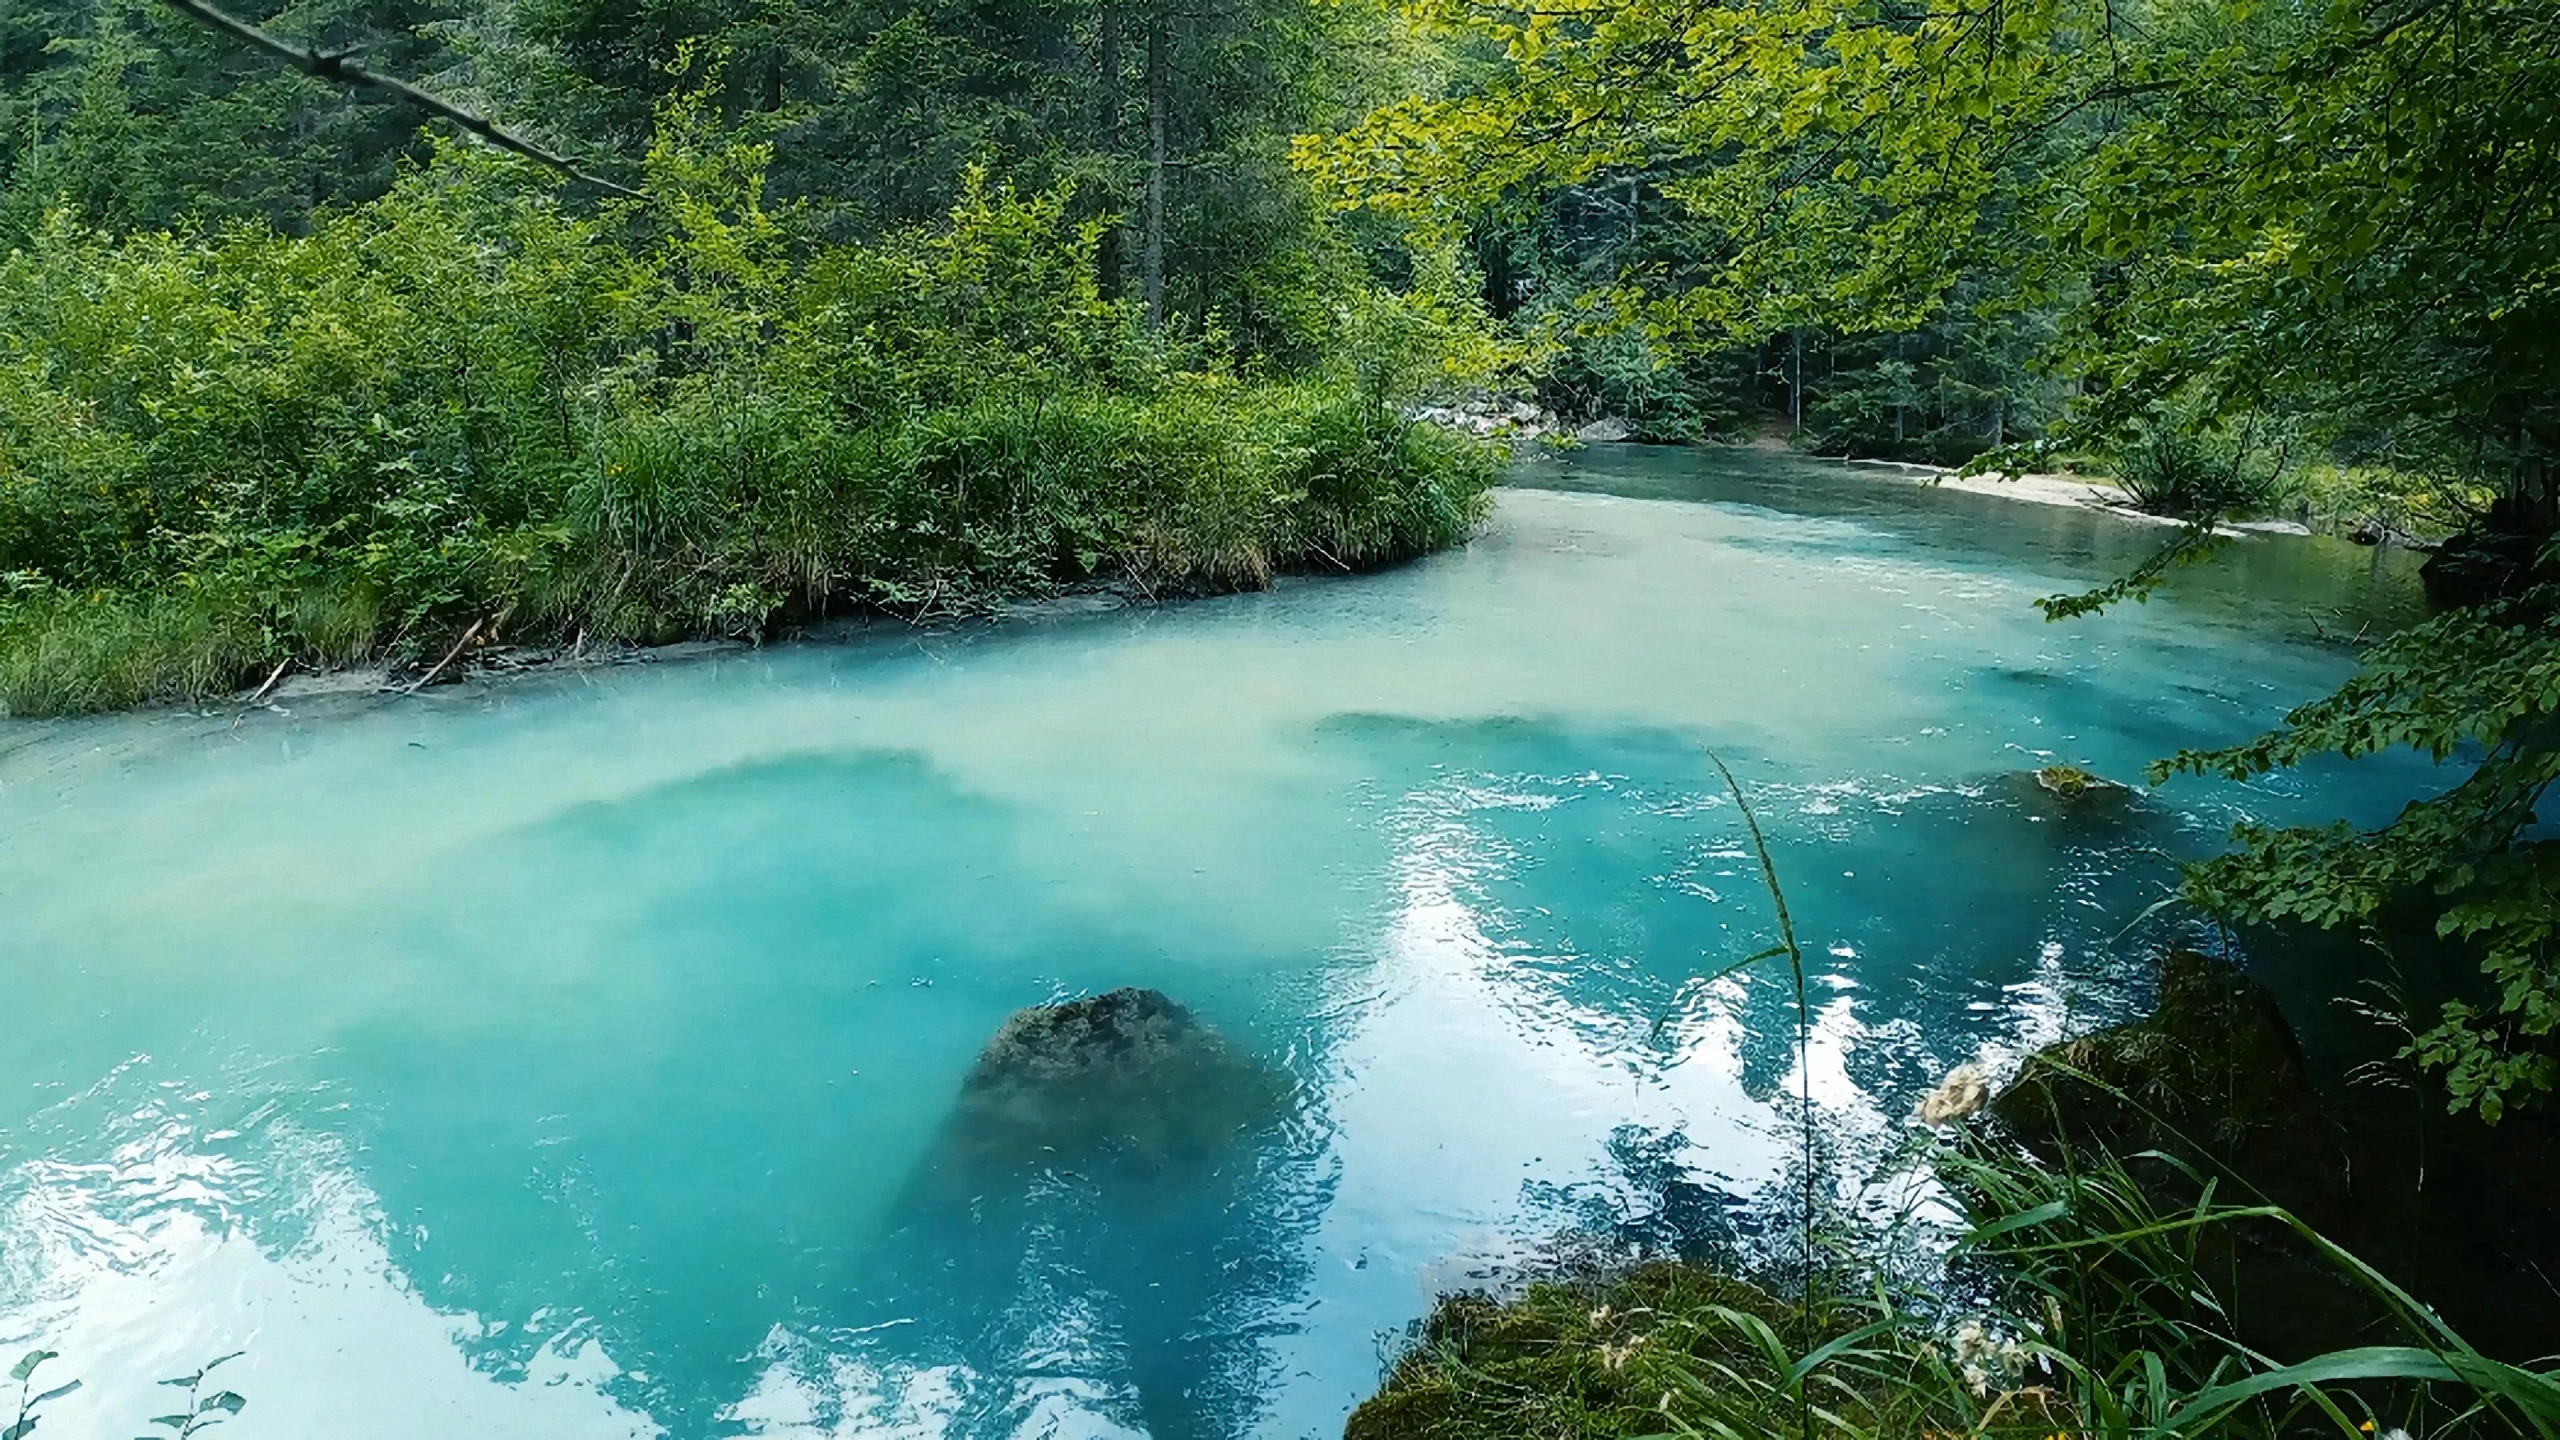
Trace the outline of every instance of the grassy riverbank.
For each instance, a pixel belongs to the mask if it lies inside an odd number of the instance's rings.
[[[1515,1437],[1829,1436],[1839,1440],[1938,1437],[2052,1437],[2549,1436],[2560,1430],[2560,1371],[2485,1356],[2428,1307],[2291,1214],[2208,1172],[2084,1150],[2040,1159],[1994,1126],[1958,1129],[1905,1156],[1896,1173],[1933,1175],[1958,1213],[1936,1218],[1947,1261],[1931,1283],[1913,1283],[1912,1252],[1932,1220],[1912,1213],[1891,1229],[1826,1222],[1805,1235],[1812,1276],[1782,1253],[1769,1289],[1708,1265],[1667,1261],[1554,1275],[1503,1301],[1468,1294],[1443,1300],[1347,1427],[1348,1440],[1511,1440]],[[2361,1325],[2353,1344],[2304,1353],[2273,1352],[2242,1316],[2276,1256],[2295,1269],[2288,1304],[2309,1288],[2330,1292]],[[2186,1204],[2162,1204],[2163,1176],[2192,1182]]]
[[[1300,374],[1234,365],[1214,337],[1154,331],[1095,285],[1098,226],[1073,221],[1064,198],[973,185],[943,223],[867,245],[810,245],[762,208],[755,153],[671,139],[654,153],[649,197],[574,214],[513,167],[457,152],[375,201],[287,237],[260,227],[110,237],[58,220],[0,264],[0,707],[25,716],[199,699],[233,690],[279,664],[431,663],[464,637],[610,641],[760,635],[822,612],[965,613],[1067,584],[1102,581],[1152,595],[1257,587],[1278,571],[1364,569],[1461,541],[1482,517],[1494,460],[1474,442],[1402,421],[1398,402],[1433,375],[1450,322],[1425,300],[1369,289],[1343,299],[1334,355]]]

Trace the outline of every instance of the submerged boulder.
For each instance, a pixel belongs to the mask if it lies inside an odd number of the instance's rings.
[[[1170,998],[1152,989],[1123,988],[1098,995],[1018,1010],[990,1038],[963,1083],[945,1134],[944,1161],[975,1171],[1058,1165],[1152,1169],[1199,1166],[1214,1160],[1285,1113],[1291,1087],[1279,1076]]]
[[[2028,823],[2047,826],[2057,835],[2081,841],[2102,841],[2130,837],[2133,831],[2157,828],[2165,818],[2154,808],[2143,804],[2138,790],[2071,764],[2053,764],[2031,769],[2007,771],[1994,776],[1985,787],[1985,794],[2005,804]]]
[[[1304,1197],[1318,1181],[1304,1132],[1289,1125],[1297,1095],[1289,1078],[1160,992],[1133,988],[1023,1009],[1009,1016],[986,1043],[963,1081],[938,1136],[903,1190],[865,1287],[931,1328],[970,1371],[999,1375],[1045,1364],[1057,1345],[1056,1297],[1069,1296],[1106,1343],[1095,1361],[1134,1400],[1136,1430],[1162,1440],[1208,1440],[1245,1433],[1258,1398],[1260,1332],[1246,1315],[1266,1297],[1293,1293],[1305,1270],[1304,1229],[1323,1208]]]

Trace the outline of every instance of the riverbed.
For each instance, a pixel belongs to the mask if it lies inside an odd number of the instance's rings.
[[[1806,1087],[1843,1143],[1888,1144],[1917,1096],[1961,1060],[2003,1065],[2063,1034],[2139,1013],[2152,951],[2192,923],[2147,908],[2239,819],[2382,819],[2431,779],[2412,759],[2151,790],[2099,816],[2060,807],[2020,775],[2059,762],[2132,783],[2154,757],[2247,737],[2350,673],[2350,644],[2416,615],[2413,556],[2305,537],[2247,537],[2143,606],[2049,625],[2031,601],[2104,582],[2161,543],[2161,531],[2085,511],[1919,487],[1779,454],[1600,447],[1522,465],[1474,544],[1391,572],[1158,607],[1064,609],[1000,624],[924,630],[240,712],[0,725],[0,1340],[61,1351],[50,1433],[140,1434],[161,1379],[228,1352],[241,1440],[768,1435],[1312,1436],[1333,1434],[1437,1291],[1499,1280],[1567,1229],[1630,1245],[1744,1244],[1792,1162],[1787,1097]],[[915,1177],[982,1042],[1017,1007],[1131,984],[1165,991],[1288,1080],[1289,1110],[1217,1188],[1127,1199],[1055,1173],[968,1226],[919,1212]],[[1797,1071],[1783,965],[1716,975],[1774,939],[1771,903],[1710,750],[1730,766],[1762,820],[1811,969],[1811,1073]]]

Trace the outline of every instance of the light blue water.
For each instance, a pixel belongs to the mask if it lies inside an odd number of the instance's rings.
[[[2047,626],[2027,602],[2129,564],[2157,534],[2078,512],[1911,488],[1785,458],[1612,450],[1530,469],[1476,545],[1397,572],[1214,601],[866,639],[256,713],[0,727],[0,1339],[63,1351],[48,1375],[87,1381],[46,1423],[57,1434],[127,1434],[157,1409],[150,1381],[237,1348],[238,1439],[777,1435],[1326,1435],[1376,1382],[1380,1344],[1431,1301],[1578,1220],[1742,1225],[1787,1161],[1779,1108],[1795,1082],[1782,971],[1690,983],[1768,942],[1769,908],[1703,747],[1717,746],[1757,797],[1818,975],[1811,1090],[1848,1135],[1886,1136],[1951,1063],[1993,1061],[2138,1007],[2153,925],[2119,934],[2165,883],[2167,854],[2211,847],[2237,816],[2382,815],[2426,778],[2414,764],[2160,791],[2119,824],[2062,816],[2013,777],[2052,758],[2124,778],[2174,746],[2239,739],[2344,675],[2347,657],[2317,637],[2407,614],[2406,566],[2326,541],[2256,540],[2154,603],[2093,623]],[[922,1212],[910,1184],[980,1043],[1015,1006],[1132,983],[1171,993],[1295,1080],[1295,1114],[1217,1183],[1132,1196],[1064,1175],[961,1216]]]

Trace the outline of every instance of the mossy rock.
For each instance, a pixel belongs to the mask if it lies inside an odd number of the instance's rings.
[[[2299,1211],[2333,1212],[2344,1202],[2348,1170],[2339,1133],[2310,1077],[2298,1041],[2269,990],[2228,964],[2191,951],[2173,949],[2158,962],[2158,1005],[2150,1017],[2059,1043],[2035,1054],[1992,1103],[1992,1112],[2032,1147],[2049,1152],[2067,1143],[2088,1144],[2120,1154],[2152,1149],[2185,1153],[2237,1171]]]
[[[2201,1176],[2215,1184],[2221,1204],[2247,1203],[2253,1194],[2284,1207],[2318,1229],[2334,1229],[2350,1215],[2353,1171],[2342,1131],[2313,1083],[2297,1039],[2269,990],[2226,963],[2191,951],[2172,950],[2159,962],[2159,1003],[2153,1015],[2037,1051],[1989,1107],[1996,1121],[2051,1165],[2097,1151],[2121,1159],[2159,1210],[2170,1214],[2196,1203]],[[2289,1357],[2376,1340],[2383,1313],[2292,1233],[2272,1222],[2250,1222],[2199,1237],[2216,1258],[2199,1271],[2231,1276],[2230,1302],[2244,1339],[2261,1349]],[[2140,1158],[2155,1152],[2184,1164]]]
[[[1288,1081],[1174,1001],[1153,989],[1126,988],[1076,1000],[1021,1009],[1009,1017],[988,1042],[965,1079],[945,1133],[939,1164],[978,1174],[1062,1166],[1150,1171],[1212,1165],[1285,1115],[1293,1091]]]
[[[2121,801],[2131,794],[2126,787],[2075,766],[2056,764],[2042,767],[2032,772],[2032,778],[2039,789],[2066,803],[2074,804],[2091,801]]]
[[[1718,1306],[1758,1318],[1783,1332],[1796,1321],[1794,1309],[1752,1285],[1697,1265],[1659,1260],[1613,1276],[1541,1281],[1507,1302],[1477,1293],[1443,1298],[1377,1393],[1352,1413],[1345,1440],[1484,1440],[1514,1436],[1615,1437],[1657,1434],[1669,1423],[1657,1406],[1664,1393],[1682,1388],[1670,1371],[1702,1372],[1713,1361],[1747,1373],[1766,1364],[1738,1329],[1713,1317]]]

